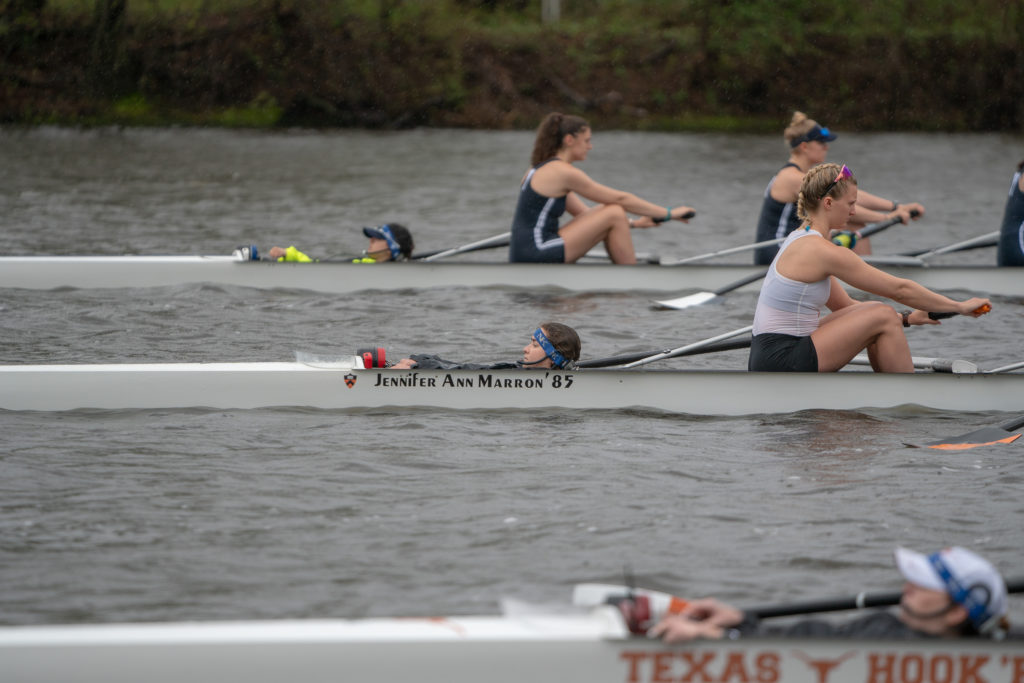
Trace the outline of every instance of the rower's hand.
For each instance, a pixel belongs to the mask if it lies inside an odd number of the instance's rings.
[[[924,216],[925,210],[922,204],[914,202],[914,203],[901,204],[896,210],[887,215],[891,218],[898,216],[903,224],[908,224],[912,220],[918,220]]]
[[[285,257],[287,253],[287,249],[277,246],[275,246],[270,249],[268,254],[269,258],[276,261],[279,258]]]
[[[991,310],[991,302],[986,298],[979,298],[975,297],[958,304],[958,312],[962,315],[976,318],[987,313]]]
[[[941,321],[930,317],[928,311],[918,310],[914,310],[908,317],[908,323],[911,325],[937,325],[941,324]]]
[[[392,369],[413,369],[417,367],[417,362],[409,358],[404,358],[389,367]]]
[[[679,615],[668,615],[647,631],[647,635],[652,638],[659,638],[667,642],[681,642],[699,639],[721,639],[724,635],[724,628],[707,621],[698,621]]]
[[[684,206],[679,206],[671,209],[671,215],[673,220],[677,220],[681,222],[688,223],[691,218],[695,217],[696,211],[692,207]]]

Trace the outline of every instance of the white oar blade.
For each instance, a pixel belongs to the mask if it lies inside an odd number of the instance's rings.
[[[656,300],[654,303],[660,307],[679,310],[704,304],[714,299],[718,296],[712,292],[700,292],[695,294],[674,299],[664,300]]]

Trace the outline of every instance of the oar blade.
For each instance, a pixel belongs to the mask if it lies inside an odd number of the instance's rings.
[[[985,446],[1013,444],[1023,435],[1019,430],[1024,426],[1024,415],[1001,425],[986,427],[964,434],[949,437],[935,441],[919,444],[906,442],[907,446],[912,447],[929,448],[937,450],[965,450]]]
[[[712,292],[705,292],[707,291],[673,299],[665,300],[657,300],[653,303],[662,308],[680,310],[701,305],[713,300],[719,296]]]

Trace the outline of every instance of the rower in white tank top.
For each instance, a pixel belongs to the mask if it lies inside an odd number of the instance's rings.
[[[820,233],[804,228],[792,232],[781,245],[778,253],[772,262],[761,289],[754,316],[752,334],[777,333],[801,337],[808,336],[818,328],[821,310],[829,299],[832,280],[828,277],[817,282],[807,283],[788,278],[780,274],[777,269],[779,259],[786,249],[798,239],[813,236],[824,239]]]

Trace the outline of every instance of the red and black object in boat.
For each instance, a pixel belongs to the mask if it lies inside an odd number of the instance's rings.
[[[383,368],[388,367],[385,348],[381,347],[369,347],[357,350],[357,355],[362,359],[364,368]]]

